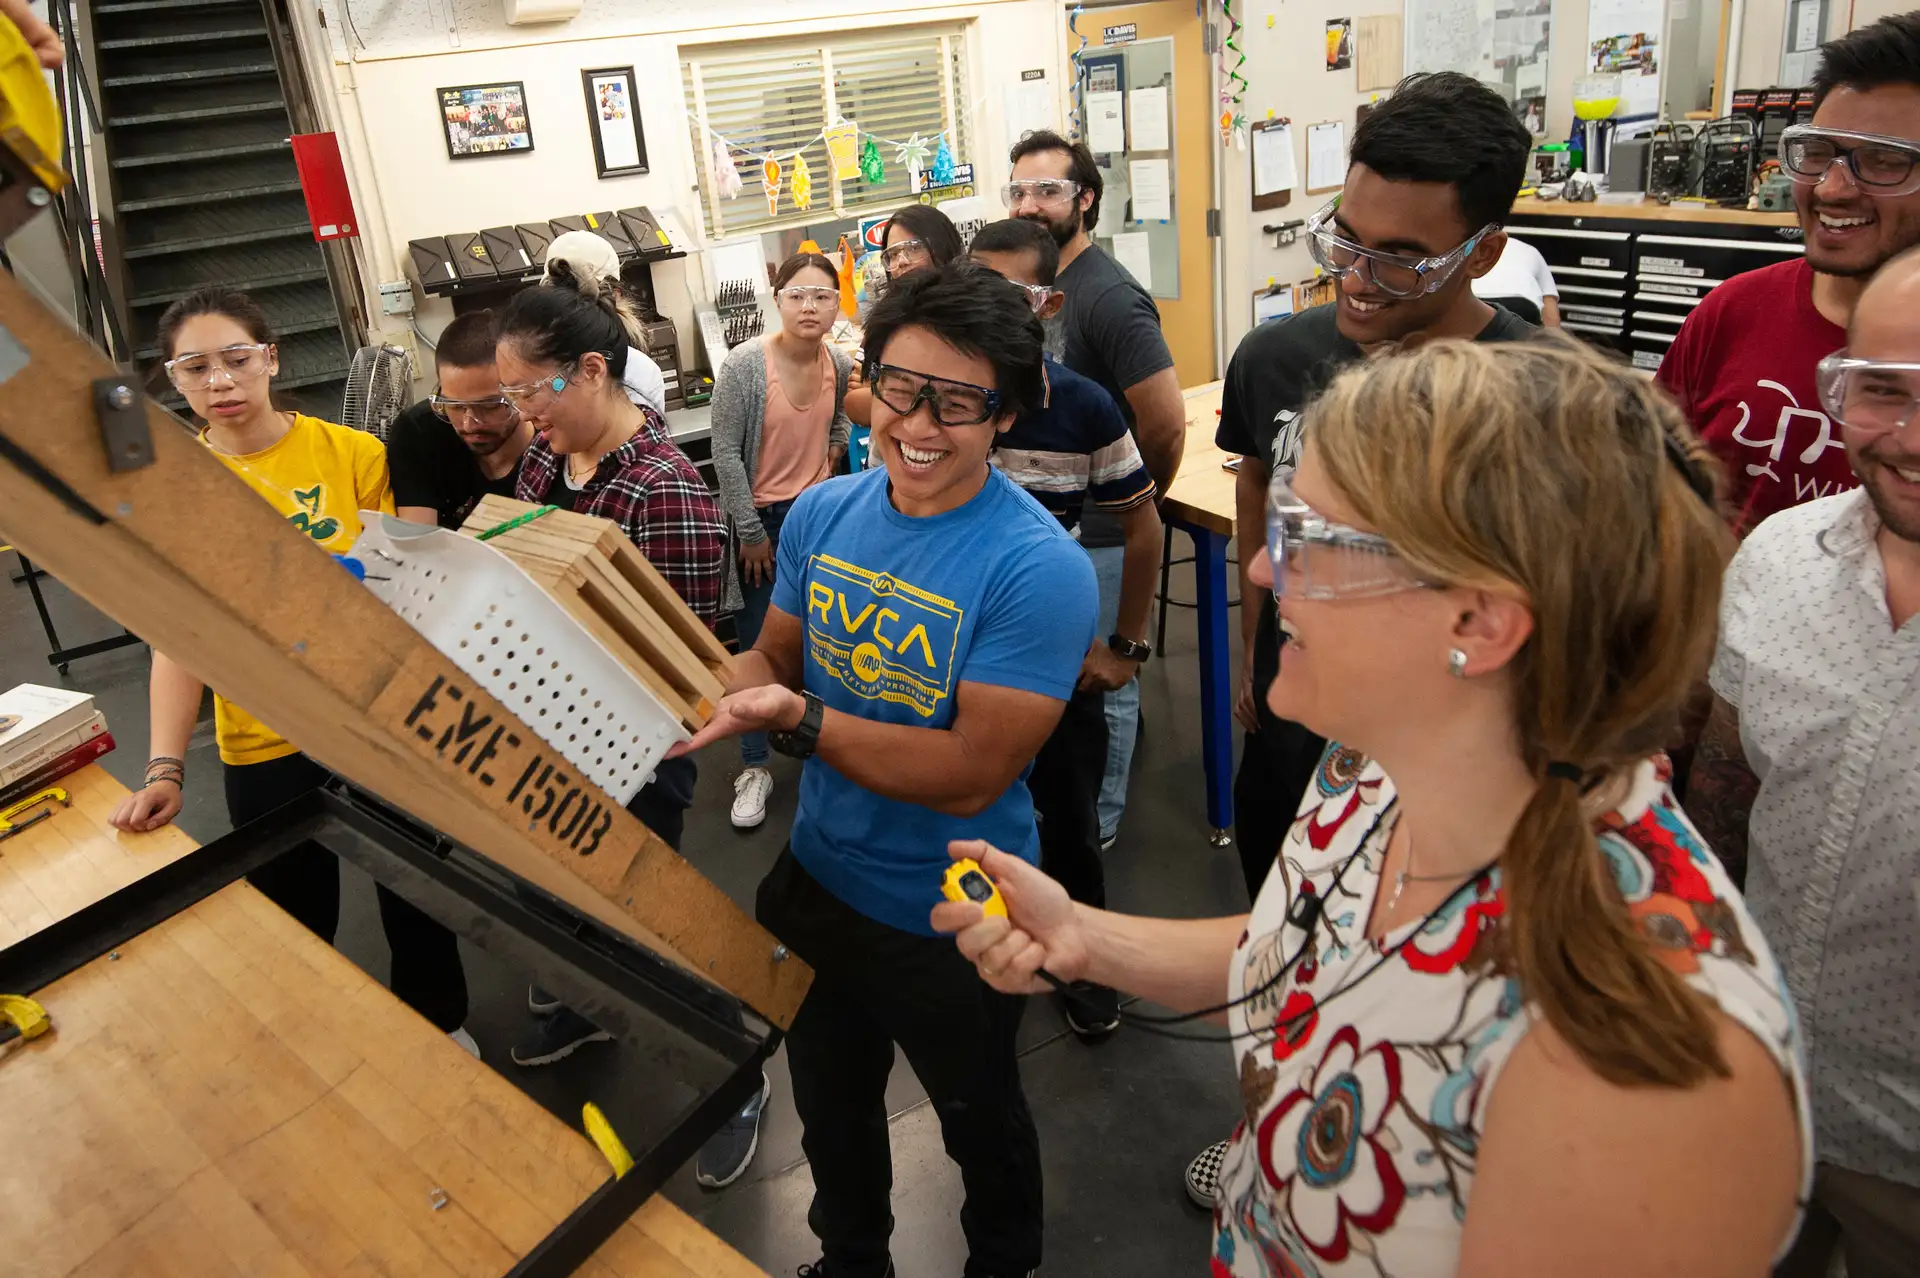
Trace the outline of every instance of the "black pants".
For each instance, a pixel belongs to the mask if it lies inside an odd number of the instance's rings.
[[[1273,624],[1271,596],[1262,592],[1260,602],[1265,611],[1254,644],[1253,687],[1259,729],[1245,734],[1242,760],[1234,782],[1235,836],[1250,900],[1257,898],[1317,769],[1326,741],[1301,725],[1276,718],[1267,707],[1265,694],[1279,671],[1278,631]]]
[[[911,935],[868,918],[836,898],[805,871],[788,849],[757,890],[759,921],[814,969],[815,979],[786,1037],[795,1101],[816,1187],[808,1220],[836,1277],[878,1278],[888,1265],[892,1178],[885,1094],[896,1042],[904,1052],[940,1118],[946,1151],[961,1169],[966,1198],[959,1217],[969,1246],[966,1278],[1027,1274],[1042,1258],[1042,1188],[1037,1133],[1020,1084],[1014,1037],[1026,1000],[993,992],[947,938]]]
[[[685,812],[691,805],[697,777],[697,765],[694,759],[685,756],[663,760],[656,766],[654,780],[645,785],[626,806],[629,813],[636,817],[673,850],[678,852],[684,829]]]
[[[1039,820],[1041,868],[1064,886],[1072,900],[1098,908],[1106,907],[1099,824],[1098,803],[1108,752],[1108,734],[1104,708],[1105,693],[1082,691],[1071,697],[1058,725],[1039,751],[1027,781]]]
[[[460,1027],[467,1015],[468,994],[455,934],[383,885],[376,885],[382,924],[391,952],[390,986],[392,993],[445,1033]],[[251,885],[331,945],[339,923],[340,871],[337,857],[319,844],[309,843],[285,853],[247,876]],[[224,787],[230,819],[236,829],[321,786],[330,775],[323,766],[298,753],[265,762],[246,765],[223,764]]]

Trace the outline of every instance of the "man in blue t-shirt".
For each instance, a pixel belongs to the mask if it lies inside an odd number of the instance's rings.
[[[729,693],[689,749],[750,730],[768,730],[774,748],[806,760],[790,844],[759,888],[757,917],[816,973],[786,1038],[794,1095],[816,1189],[808,1221],[822,1242],[821,1272],[853,1278],[890,1276],[891,1180],[885,1090],[897,1043],[930,1096],[968,1193],[961,1217],[974,1277],[1026,1275],[1041,1262],[1041,1182],[1036,1131],[1020,1086],[1014,1039],[1024,1001],[994,993],[930,922],[954,840],[984,839],[1037,864],[1040,844],[1025,775],[1073,693],[1094,629],[1098,593],[1089,561],[1050,513],[988,463],[995,437],[1043,398],[1042,329],[1023,290],[965,261],[897,280],[866,322],[867,375],[874,394],[872,446],[885,468],[826,481],[798,497],[783,526],[774,597],[756,647],[738,659]]]
[[[1117,404],[1101,385],[1050,359],[1046,360],[1047,402],[1024,413],[997,439],[991,461],[1073,530],[1087,504],[1116,520],[1124,543],[1124,560],[1114,633],[1096,635],[1086,653],[1075,695],[1036,761],[1029,783],[1040,820],[1042,870],[1063,884],[1073,901],[1105,909],[1100,800],[1109,755],[1106,694],[1127,685],[1152,651],[1147,632],[1164,534],[1154,503],[1157,491]],[[1026,290],[1042,323],[1062,305],[1064,295],[1055,287],[1060,250],[1053,237],[1037,222],[1008,218],[982,227],[971,243],[969,256]],[[1085,1042],[1111,1034],[1120,1024],[1118,993],[1106,987],[1080,981],[1061,995],[1068,1026]]]

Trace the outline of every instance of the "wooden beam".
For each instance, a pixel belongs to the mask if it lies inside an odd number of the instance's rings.
[[[90,382],[116,370],[9,276],[0,275],[0,371],[0,456],[0,507],[13,542],[60,580],[334,771],[588,914],[729,991],[781,1028],[790,1024],[812,976],[729,898],[598,788],[579,778],[529,727],[494,700],[244,484],[156,404],[146,405],[156,461],[126,474],[110,472],[92,404]]]

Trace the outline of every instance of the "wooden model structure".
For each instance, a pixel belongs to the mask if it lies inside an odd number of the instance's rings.
[[[8,276],[0,273],[0,523],[12,541],[61,581],[358,788],[443,837],[441,844],[511,873],[593,926],[729,993],[779,1031],[789,1025],[811,981],[807,967],[623,808],[570,771],[527,725],[467,677],[285,519]],[[380,989],[341,977],[332,952],[301,933],[283,947],[261,946],[257,929],[280,914],[238,882],[124,945],[131,961],[122,970],[104,955],[48,988],[54,1033],[0,1055],[0,1107],[12,1111],[36,1053],[60,1050],[62,991],[89,989],[94,1023],[70,1009],[67,1025],[96,1024],[108,1043],[121,1016],[127,1041],[174,1032],[141,1000],[175,998],[194,1019],[180,1034],[224,1032],[211,1005],[171,983],[152,946],[201,946],[201,958],[239,964],[227,997],[282,997],[248,974],[304,966],[367,1014],[337,1016],[336,1032],[396,1021],[426,1027]],[[654,673],[648,681],[690,729],[709,717],[726,672],[726,656],[690,615],[663,607],[658,579],[625,541],[607,542],[596,521],[557,514],[500,539],[499,547],[540,571],[601,642],[615,637]],[[47,1149],[18,1147],[8,1159],[37,1191],[0,1170],[0,1225],[11,1238],[61,1219],[70,1231],[124,1227],[93,1161],[107,1151],[50,1161]],[[252,1006],[261,1024],[295,1034],[301,1065],[326,1084],[317,1103],[339,1104],[349,1088],[390,1127],[440,1102],[431,1086],[406,1097],[382,1092],[381,1074],[353,1071],[355,1043],[328,1056],[327,1035],[291,1026],[297,1007]],[[142,1220],[185,1219],[236,1248],[249,1233],[215,1230],[215,1219],[278,1220],[297,1230],[316,1204],[271,1203],[275,1180],[228,1174],[226,1196],[193,1197],[198,1175],[140,1190],[160,1193]],[[32,1104],[77,1115],[129,1080],[203,1094],[215,1081],[194,1075],[186,1055],[131,1057],[125,1070],[85,1070],[69,1036],[70,1066],[39,1072]],[[522,790],[535,773],[546,787],[604,801],[614,823],[589,856],[573,850]],[[243,1122],[212,1102],[173,1108],[228,1127],[221,1156],[239,1157],[277,1127],[257,1123],[258,1097],[224,1097],[248,1110]],[[391,1169],[359,1165],[376,1147],[283,1150],[321,1162],[346,1186],[381,1180]],[[487,1107],[481,1128],[514,1121],[503,1107],[525,1099],[497,1078],[453,1099]],[[158,1241],[137,1272],[264,1272],[246,1252],[228,1252],[225,1270],[168,1261]],[[583,1139],[571,1139],[565,1193],[576,1193],[600,1165]],[[588,1269],[623,1274],[740,1273],[731,1262]],[[393,1203],[377,1196],[327,1207],[373,1229]],[[416,1272],[499,1272],[496,1247],[456,1264],[423,1265]],[[368,1261],[348,1252],[288,1272],[344,1272]],[[231,836],[153,872],[156,879],[215,853]],[[512,1226],[507,1254],[541,1232],[530,1217]],[[0,986],[10,957],[36,941],[31,934],[0,950]],[[61,1141],[66,1124],[50,1122],[34,1143]],[[547,1157],[506,1162],[537,1178]],[[556,1272],[523,1259],[511,1273]],[[412,1139],[428,1140],[433,1127],[415,1121]],[[134,1272],[81,1266],[52,1272]]]

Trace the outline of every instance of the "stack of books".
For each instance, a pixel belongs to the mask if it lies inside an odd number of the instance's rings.
[[[114,740],[91,694],[24,683],[0,694],[0,809],[94,762],[114,748]]]

